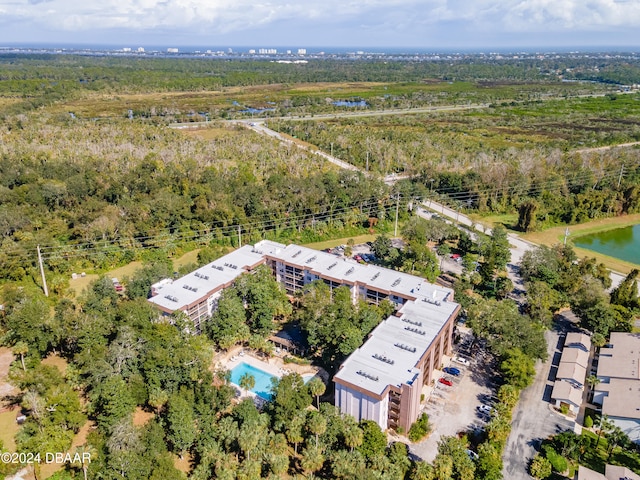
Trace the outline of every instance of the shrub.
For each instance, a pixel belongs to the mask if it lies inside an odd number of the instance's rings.
[[[591,428],[593,425],[593,419],[590,417],[592,416],[586,416],[584,422],[584,427],[589,428]]]
[[[545,451],[545,456],[549,461],[554,471],[561,473],[567,470],[568,466],[566,459],[554,450],[551,446],[548,445],[543,448]]]
[[[547,459],[539,453],[534,457],[530,466],[530,474],[535,478],[540,480],[546,478],[550,476],[552,472],[552,466],[548,459]]]
[[[283,358],[283,361],[285,364],[292,363],[300,365],[310,365],[311,361],[307,359],[300,358],[288,355]]]
[[[560,410],[563,415],[567,415],[569,411],[569,406],[566,404],[562,404],[560,408]]]
[[[431,430],[431,427],[429,423],[428,415],[424,412],[411,426],[409,432],[408,437],[412,442],[416,442],[421,440],[428,435]]]

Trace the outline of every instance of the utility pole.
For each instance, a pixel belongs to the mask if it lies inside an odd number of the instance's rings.
[[[621,182],[624,172],[624,168],[625,164],[623,163],[621,166],[621,168],[617,184],[617,187],[619,190]]]
[[[399,198],[400,194],[398,192],[396,199],[396,207],[395,220],[394,237],[397,237],[398,223],[399,203]]]
[[[366,170],[368,173],[369,167],[369,151],[367,151],[366,154]]]
[[[238,238],[239,246],[238,248],[242,247],[241,236],[241,225],[238,225]]]
[[[49,296],[46,280],[41,253],[39,245],[38,244],[37,249],[39,266],[42,278],[44,292],[47,297]]]
[[[331,142],[330,153],[333,158],[333,142]]]

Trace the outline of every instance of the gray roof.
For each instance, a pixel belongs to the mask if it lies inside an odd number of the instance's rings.
[[[586,334],[578,332],[571,332],[567,334],[565,340],[565,347],[574,347],[580,345],[585,347],[588,352],[591,347],[591,338]]]
[[[453,302],[443,302],[439,305],[420,301],[409,301],[399,311],[401,317],[391,316],[379,324],[373,331],[367,341],[344,362],[334,378],[358,387],[380,397],[390,384],[399,387],[403,384],[412,384],[420,372],[415,368],[420,359],[450,317],[454,315],[459,305]]]
[[[581,465],[578,467],[577,480],[607,480],[606,476]]]
[[[640,380],[640,334],[636,333],[630,333],[614,332],[610,334],[609,347],[604,347],[600,349],[600,353],[597,372],[599,377],[607,377],[629,379]]]
[[[582,367],[587,368],[589,361],[589,352],[585,351],[580,348],[570,347],[564,347],[561,357],[561,362],[567,362],[576,363],[582,366]]]
[[[623,466],[619,466],[607,464],[605,468],[605,476],[607,480],[640,480],[640,476],[629,469]]]
[[[556,374],[556,378],[561,379],[569,379],[574,381],[580,384],[584,384],[586,376],[586,368],[578,363],[561,361]]]
[[[551,398],[555,400],[568,401],[577,406],[580,406],[582,402],[583,391],[581,389],[575,388],[568,382],[562,380],[558,380],[554,382],[553,392],[552,390]]]
[[[169,283],[160,282],[154,285],[157,294],[148,300],[167,311],[183,310],[190,305],[197,303],[207,298],[213,293],[229,285],[240,275],[264,262],[264,253],[273,251],[284,246],[273,242],[264,241],[254,246],[246,245],[192,272]]]
[[[640,419],[640,381],[625,379],[611,378],[609,383],[600,383],[595,386],[595,390],[601,392],[608,392],[608,395],[603,398],[602,413],[612,417],[631,418]]]
[[[373,289],[407,298],[428,298],[439,301],[443,301],[448,298],[452,298],[452,290],[432,284],[420,277],[369,264],[361,264],[353,260],[301,246],[295,245],[289,245],[281,251],[277,249],[268,256],[307,270],[324,278],[333,278],[341,282],[353,284],[365,285]]]

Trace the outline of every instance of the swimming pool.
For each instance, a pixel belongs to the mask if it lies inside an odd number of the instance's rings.
[[[231,370],[231,382],[236,385],[240,386],[240,378],[247,373],[253,376],[255,380],[255,386],[250,390],[260,397],[268,401],[272,399],[271,391],[272,385],[271,379],[278,377],[246,363],[242,362]]]

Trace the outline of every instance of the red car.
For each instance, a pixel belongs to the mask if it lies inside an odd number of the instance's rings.
[[[449,386],[453,386],[453,382],[449,379],[444,377],[441,377],[439,380],[439,382],[445,385]]]

